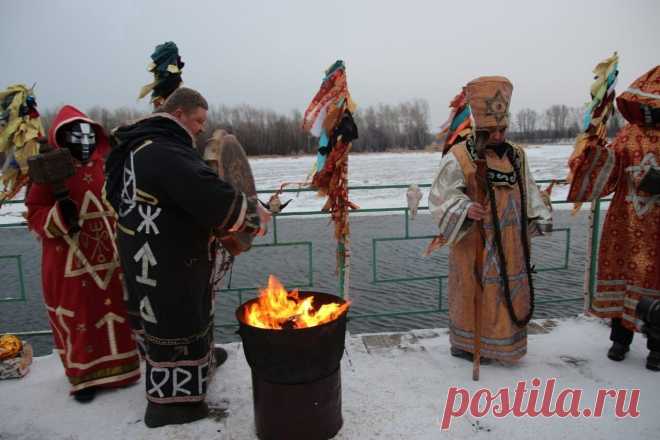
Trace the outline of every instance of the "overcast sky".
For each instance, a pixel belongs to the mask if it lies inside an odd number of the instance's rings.
[[[580,105],[587,100],[592,67],[615,50],[620,54],[620,90],[660,61],[660,0],[609,0],[495,1],[339,0],[202,1],[80,0],[3,0],[0,18],[0,87],[15,83],[38,84],[36,91],[40,108],[51,108],[68,102],[85,109],[92,106],[149,108],[145,100],[136,101],[140,87],[152,80],[146,68],[155,45],[170,40],[177,43],[185,65],[183,76],[186,85],[202,91],[212,105],[245,103],[288,113],[295,108],[303,110],[319,87],[324,69],[340,57],[346,62],[350,91],[359,105],[392,104],[415,98],[425,98],[431,106],[431,127],[438,127],[448,115],[447,104],[465,82],[480,75],[506,75],[514,84],[512,111],[525,107],[541,110],[552,104]]]

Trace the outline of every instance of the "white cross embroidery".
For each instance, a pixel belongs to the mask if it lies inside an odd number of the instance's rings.
[[[157,236],[159,234],[159,230],[155,223],[155,219],[161,214],[162,209],[158,207],[156,208],[155,212],[152,212],[152,205],[139,205],[138,210],[143,219],[136,231],[140,232],[144,229],[146,234],[150,234],[152,229]]]

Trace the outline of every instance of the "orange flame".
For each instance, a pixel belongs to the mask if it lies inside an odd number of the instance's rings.
[[[258,300],[245,308],[244,317],[245,322],[250,326],[267,329],[283,329],[284,327],[301,328],[313,327],[337,319],[349,306],[348,302],[342,304],[336,303],[324,304],[317,310],[313,307],[314,295],[300,299],[297,289],[291,292],[287,291],[275,276],[269,275],[267,288],[261,290]]]

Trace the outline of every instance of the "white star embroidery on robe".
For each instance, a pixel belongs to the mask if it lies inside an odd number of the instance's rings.
[[[117,254],[112,236],[112,231],[108,218],[112,217],[111,213],[105,209],[100,200],[90,191],[85,191],[79,215],[81,231],[72,238],[68,235],[63,236],[68,245],[68,250],[65,268],[65,277],[75,277],[87,274],[91,276],[97,286],[102,290],[106,290],[114,273],[119,266]]]

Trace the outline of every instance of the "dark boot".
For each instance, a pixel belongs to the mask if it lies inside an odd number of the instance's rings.
[[[473,354],[469,352],[452,346],[450,348],[450,352],[452,356],[464,359],[470,362],[473,362]],[[480,356],[480,364],[486,365],[491,363],[491,359]]]
[[[621,343],[617,342],[613,342],[612,346],[609,350],[607,354],[608,358],[614,361],[621,361],[625,359],[626,354],[629,350],[629,345],[625,345]]]
[[[621,318],[612,318],[611,323],[611,330],[610,339],[613,343],[607,354],[608,358],[618,362],[624,360],[627,352],[629,351],[629,347],[633,340],[634,332],[624,327],[623,322]]]
[[[650,351],[646,362],[646,368],[652,371],[660,371],[660,351]]]
[[[144,422],[147,427],[154,428],[167,425],[182,424],[188,423],[205,418],[209,415],[209,410],[207,404],[203,402],[175,404],[157,404],[149,402],[145,413]]]
[[[92,401],[95,397],[96,391],[97,391],[96,387],[89,387],[72,393],[75,400],[80,403],[88,403]]]
[[[218,367],[223,364],[226,360],[228,356],[228,355],[227,351],[223,348],[219,346],[215,346],[214,349],[214,355],[215,359],[216,367]]]

